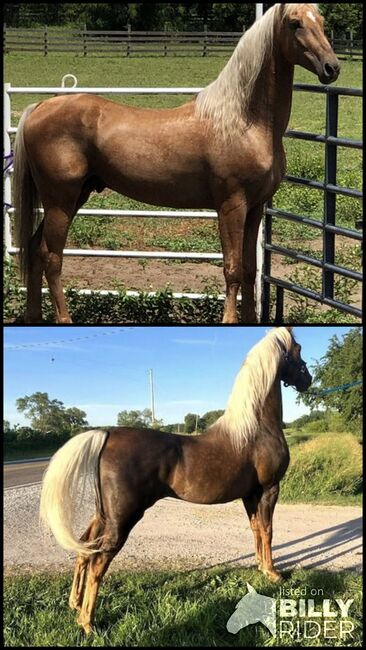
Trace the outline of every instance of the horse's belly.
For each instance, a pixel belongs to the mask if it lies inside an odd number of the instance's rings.
[[[189,173],[177,173],[165,171],[152,174],[150,169],[148,173],[141,169],[127,173],[123,170],[118,169],[104,175],[103,179],[106,185],[117,192],[135,200],[158,206],[177,208],[212,208],[212,198],[207,180],[201,175],[193,175]]]

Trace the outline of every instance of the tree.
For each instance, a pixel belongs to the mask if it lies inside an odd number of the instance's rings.
[[[147,408],[141,411],[137,410],[132,410],[130,411],[124,410],[117,414],[117,425],[122,426],[136,428],[140,427],[143,428],[147,428],[151,427],[158,428],[163,426],[163,421],[155,418],[153,423],[152,418],[152,414],[151,410]]]
[[[30,418],[32,428],[37,430],[43,434],[52,433],[61,436],[66,433],[71,433],[74,426],[84,426],[88,423],[85,419],[86,413],[74,407],[66,410],[63,403],[56,399],[51,400],[47,393],[37,392],[31,395],[16,399],[16,404],[18,411],[23,412]]]
[[[326,21],[326,32],[329,34],[333,30],[336,36],[344,36],[346,31],[353,31],[355,36],[359,34],[362,38],[363,8],[363,3],[323,3],[319,4],[319,8]]]
[[[71,433],[77,432],[84,427],[88,425],[86,418],[86,413],[78,408],[76,407],[72,407],[65,410],[64,413],[65,420],[69,423]]]
[[[303,427],[311,422],[320,421],[318,420],[324,419],[325,413],[324,411],[313,410],[310,414],[305,414],[296,419],[292,423],[287,423],[286,428],[294,428],[298,430],[302,429]]]
[[[196,429],[197,414],[187,413],[184,419],[184,431],[187,433],[193,433]]]
[[[206,413],[202,416],[202,418],[205,422],[205,428],[208,428],[217,421],[217,419],[223,415],[225,411],[221,409],[217,410],[213,410]]]
[[[339,412],[346,426],[353,431],[362,430],[362,384],[347,390],[333,392],[323,395],[315,394],[319,391],[353,382],[362,378],[363,367],[362,362],[362,334],[361,327],[354,327],[340,340],[337,335],[331,337],[327,351],[320,361],[316,361],[313,373],[313,383],[309,391],[298,395],[298,399],[310,407],[323,406],[328,410]]]

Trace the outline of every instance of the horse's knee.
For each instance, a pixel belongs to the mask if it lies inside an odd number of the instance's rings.
[[[225,279],[227,284],[231,286],[236,285],[240,286],[242,279],[242,271],[239,265],[229,264],[224,266],[224,273]]]

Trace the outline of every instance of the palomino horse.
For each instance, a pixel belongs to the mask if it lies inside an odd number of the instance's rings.
[[[314,4],[294,4],[277,4],[245,33],[221,74],[194,99],[177,108],[152,110],[125,106],[91,95],[58,96],[28,107],[20,120],[15,146],[14,201],[21,267],[27,279],[27,301],[26,322],[41,321],[41,282],[45,271],[58,323],[71,323],[60,280],[64,246],[72,219],[94,190],[101,191],[106,187],[143,202],[175,208],[204,208],[217,210],[224,263],[226,294],[223,322],[237,323],[237,295],[240,285],[242,293],[242,322],[256,322],[254,288],[256,269],[256,241],[264,204],[276,191],[285,172],[285,156],[282,141],[290,116],[294,68],[298,64],[316,74],[321,82],[327,84],[337,80],[340,65],[323,31],[323,20]],[[40,200],[44,208],[44,219],[37,228],[34,208]]]
[[[295,342],[290,328],[281,327],[271,331],[250,352],[237,377],[225,412],[204,434],[192,437],[153,430],[116,427],[84,432],[70,439],[53,457],[43,480],[40,510],[41,518],[52,531],[58,543],[66,549],[78,553],[73,583],[69,600],[70,607],[80,610],[78,622],[87,633],[91,632],[97,595],[101,580],[113,558],[121,549],[134,525],[143,517],[144,511],[158,500],[168,496],[186,501],[203,504],[225,503],[242,498],[253,531],[258,566],[272,581],[282,578],[273,566],[271,549],[273,512],[279,492],[279,483],[286,471],[289,461],[289,452],[282,428],[281,380],[302,392],[310,386],[312,379],[300,354],[301,346]],[[74,534],[72,522],[77,490],[81,483],[84,488],[88,471],[93,476],[96,496],[96,513],[79,541]]]

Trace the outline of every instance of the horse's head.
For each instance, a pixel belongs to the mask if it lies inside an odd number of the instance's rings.
[[[301,346],[295,340],[292,334],[292,328],[287,328],[290,330],[292,337],[292,341],[290,349],[284,351],[284,356],[281,371],[281,379],[285,384],[286,386],[290,385],[295,387],[300,392],[306,391],[310,386],[312,382],[312,377],[308,371],[306,363],[301,356]]]
[[[324,84],[333,83],[338,77],[340,69],[340,63],[324,33],[324,19],[319,12],[316,4],[297,3],[282,5],[282,17],[279,38],[283,56],[293,65],[298,64],[318,76],[320,82]]]

